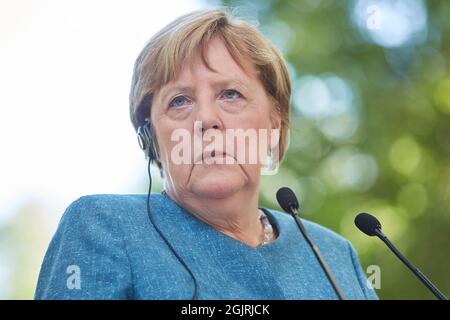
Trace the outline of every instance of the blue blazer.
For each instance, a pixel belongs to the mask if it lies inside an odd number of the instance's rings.
[[[66,209],[46,253],[41,269],[34,299],[191,299],[194,289],[193,280],[156,231],[148,218],[146,207],[146,195],[92,195],[79,198]],[[198,299],[338,299],[310,248],[300,233],[292,216],[262,207],[279,234],[276,240],[263,246],[255,248],[224,234],[195,217],[168,197],[160,194],[151,194],[151,204],[155,222],[176,251],[189,267],[198,281]],[[322,226],[304,220],[305,226],[332,270],[347,299],[377,299],[377,295],[368,287],[356,253],[350,242]]]

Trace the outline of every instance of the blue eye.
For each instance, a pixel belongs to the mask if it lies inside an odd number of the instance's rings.
[[[181,107],[189,100],[186,97],[182,96],[177,96],[179,97],[176,97],[170,102],[169,107]]]
[[[233,89],[229,89],[224,91],[223,96],[225,99],[229,99],[231,100],[236,99],[242,96],[241,95],[238,91],[237,91]]]

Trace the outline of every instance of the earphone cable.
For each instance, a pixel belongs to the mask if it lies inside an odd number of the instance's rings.
[[[178,260],[183,266],[192,278],[194,285],[194,291],[192,296],[192,300],[197,300],[198,296],[198,286],[197,281],[193,273],[181,257],[177,253],[173,247],[163,234],[154,221],[151,209],[150,202],[151,189],[152,185],[151,168],[151,159],[149,156],[148,167],[149,187],[147,197],[147,201],[146,201],[148,217],[152,224],[154,228]]]

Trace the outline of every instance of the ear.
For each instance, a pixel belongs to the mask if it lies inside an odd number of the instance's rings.
[[[271,97],[270,99],[271,101],[271,106],[269,114],[270,114],[270,121],[271,129],[281,129],[281,123],[280,108],[277,102]]]
[[[273,109],[270,114],[270,131],[269,129],[270,135],[269,148],[271,149],[276,147],[279,144],[281,136],[281,117],[278,112],[276,108],[278,107],[274,106]]]
[[[272,112],[271,119],[271,129],[281,129],[281,119],[280,115],[276,112]]]

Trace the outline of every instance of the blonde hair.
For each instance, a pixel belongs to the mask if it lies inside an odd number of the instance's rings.
[[[239,18],[234,19],[223,9],[211,9],[197,11],[181,16],[169,24],[153,36],[145,46],[135,62],[129,99],[131,120],[135,130],[150,120],[151,105],[154,92],[158,91],[164,85],[177,78],[185,63],[193,58],[200,51],[202,61],[210,69],[205,53],[209,41],[215,36],[221,37],[233,59],[243,68],[242,58],[248,58],[254,65],[258,73],[259,78],[272,101],[281,121],[279,149],[279,161],[283,160],[288,144],[288,132],[290,112],[291,84],[285,61],[278,51],[254,26]],[[161,163],[156,159],[157,166],[161,169]],[[157,142],[153,141],[154,145],[157,151]]]

